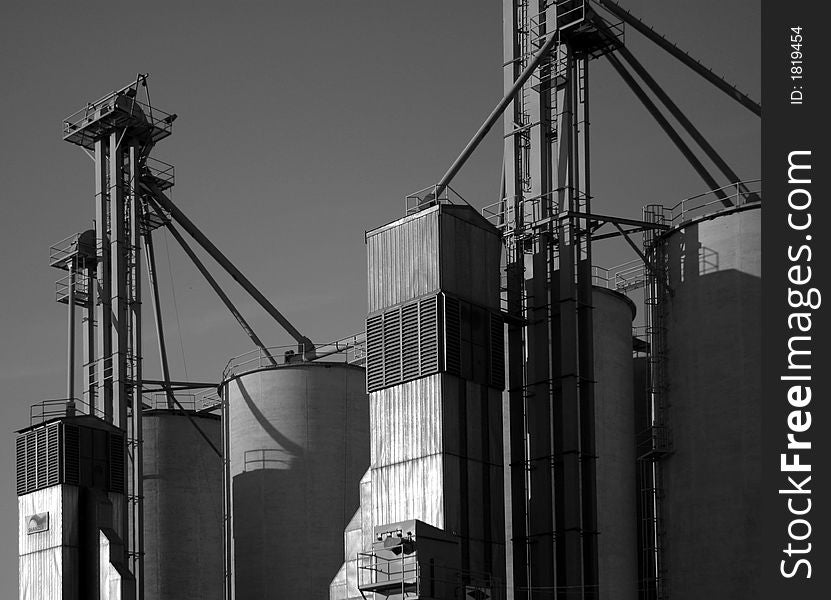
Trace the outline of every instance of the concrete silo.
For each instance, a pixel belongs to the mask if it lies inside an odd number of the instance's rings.
[[[145,600],[219,600],[223,599],[222,506],[222,461],[196,428],[200,429],[213,443],[216,448],[221,448],[221,425],[219,415],[178,410],[154,409],[143,413],[143,464],[144,496]]]
[[[632,320],[635,316],[635,304],[622,294],[595,286],[593,290],[593,333],[595,388],[595,431],[597,462],[596,473],[598,548],[599,598],[630,600],[637,598],[637,566],[635,416],[632,409],[633,400]]]
[[[757,597],[761,578],[756,561],[735,561],[756,553],[760,544],[761,436],[760,386],[761,382],[761,204],[753,201],[693,219],[676,219],[679,224],[656,239],[656,264],[666,272],[669,290],[655,305],[654,333],[660,336],[656,351],[660,353],[653,384],[664,423],[670,432],[671,450],[659,463],[662,525],[659,539],[666,589],[672,598],[680,600],[708,597]]]
[[[341,535],[359,504],[359,482],[369,463],[368,409],[364,368],[343,363],[321,362],[292,362],[278,366],[231,375],[222,385],[222,396],[226,405],[225,441],[226,469],[226,500],[230,505],[230,544],[226,551],[230,556],[234,600],[258,600],[275,594],[287,598],[326,597],[330,580],[342,563]]]

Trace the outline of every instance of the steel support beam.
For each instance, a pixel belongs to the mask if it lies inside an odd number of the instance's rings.
[[[698,174],[720,199],[725,206],[733,205],[716,181],[682,138],[639,85],[614,54],[610,53],[605,55],[613,67],[672,141]]]
[[[219,384],[215,382],[196,382],[174,381],[169,381],[148,379],[144,379],[143,382],[148,385],[153,385],[160,386],[160,388],[168,388],[181,390],[190,389],[195,389],[216,388]]]
[[[652,92],[664,105],[673,117],[677,120],[690,136],[701,148],[707,156],[731,183],[737,183],[740,192],[750,197],[749,201],[759,200],[755,194],[751,194],[745,185],[741,181],[739,177],[674,102],[657,82],[634,56],[628,48],[621,46],[618,51],[624,59],[635,72],[646,84]]]
[[[183,237],[163,213],[153,197],[147,199],[150,206],[164,221],[167,228],[205,279],[251,340],[264,354],[268,358],[272,365],[277,365],[276,361],[264,344],[227,295]]]
[[[77,258],[72,256],[67,265],[68,269],[68,296],[67,300],[68,308],[67,353],[67,404],[66,411],[68,415],[74,415],[75,411],[75,404],[74,400],[75,390],[75,290]]]
[[[253,284],[198,228],[167,196],[153,185],[142,181],[141,186],[160,206],[172,216],[174,220],[210,254],[213,259],[217,261],[245,291],[297,341],[301,351],[306,357],[314,357],[314,346],[310,339],[300,333],[260,291]]]
[[[144,235],[147,266],[147,274],[149,282],[157,336],[158,348],[163,377],[163,384],[167,399],[168,408],[172,409],[174,405],[172,392],[170,390],[170,377],[169,368],[161,310],[155,256],[151,234],[148,230]],[[150,383],[147,379],[143,383]]]
[[[551,32],[546,41],[533,57],[527,66],[514,82],[513,86],[508,90],[489,115],[436,186],[436,199],[440,197],[442,193],[475,150],[512,101],[516,95],[542,61],[559,40],[557,32]]]
[[[756,115],[761,117],[761,106],[735,87],[717,75],[710,69],[692,57],[687,53],[648,26],[642,21],[624,9],[618,4],[611,0],[592,0],[629,25],[670,54],[729,96]]]

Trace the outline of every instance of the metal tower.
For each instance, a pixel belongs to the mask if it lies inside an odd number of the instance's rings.
[[[148,229],[139,186],[142,176],[157,178],[148,162],[150,152],[157,142],[169,136],[175,116],[161,111],[138,99],[139,86],[146,88],[146,76],[139,75],[134,82],[88,105],[64,121],[64,140],[82,147],[94,159],[95,195],[95,268],[93,285],[88,286],[84,335],[85,351],[83,397],[91,413],[127,433],[127,463],[123,467],[129,473],[127,507],[123,512],[125,539],[130,568],[137,581],[137,597],[142,598],[143,554],[141,408],[142,386],[141,359],[141,260],[142,238]]]
[[[587,224],[591,208],[588,120],[589,108],[589,61],[620,46],[622,30],[594,22],[585,1],[535,2],[516,0],[504,3],[504,78],[507,90],[548,42],[550,49],[540,60],[539,68],[521,88],[505,116],[504,181],[500,214],[506,247],[508,313],[516,318],[509,326],[509,409],[513,556],[510,585],[520,597],[594,598],[597,593],[597,532],[593,384],[591,231]]]

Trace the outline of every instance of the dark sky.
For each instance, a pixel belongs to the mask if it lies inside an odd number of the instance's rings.
[[[61,141],[62,118],[134,78],[137,72],[150,72],[151,100],[161,109],[179,114],[172,137],[160,143],[152,155],[177,166],[173,199],[261,289],[305,335],[320,342],[361,331],[366,307],[364,231],[402,216],[405,195],[437,181],[502,94],[501,3],[494,0],[355,0],[336,2],[18,2],[4,7],[0,29],[0,180],[2,184],[2,336],[0,340],[0,437],[0,538],[16,539],[17,512],[13,481],[13,431],[27,425],[30,404],[65,395],[66,308],[54,302],[54,282],[61,273],[48,268],[49,245],[92,226],[92,162],[79,148]],[[596,212],[637,218],[644,203],[671,204],[707,189],[604,61],[592,62],[592,181]],[[622,4],[754,98],[760,99],[760,3],[754,0],[625,0]],[[173,377],[217,381],[227,359],[250,349],[247,338],[175,245],[159,231],[156,243]],[[744,179],[759,178],[760,120],[629,29],[626,43]],[[453,184],[477,208],[497,201],[502,143],[499,125]],[[221,278],[268,345],[287,344],[291,339],[226,279]],[[0,544],[0,596],[15,594],[16,552],[13,543]],[[145,325],[146,377],[159,376],[149,309]],[[597,263],[611,267],[632,257],[619,246],[596,248]]]

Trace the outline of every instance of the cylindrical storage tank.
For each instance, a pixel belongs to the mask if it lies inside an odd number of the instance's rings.
[[[594,286],[592,302],[595,394],[594,392],[597,502],[599,597],[620,600],[635,600],[637,596],[636,462],[635,449],[635,430],[633,406],[633,375],[632,322],[635,316],[635,304],[623,294]]]
[[[359,481],[369,465],[369,414],[364,369],[344,363],[298,362],[241,374],[224,382],[222,392],[227,404],[226,449],[232,520],[232,567],[234,600],[259,600],[263,598],[328,598],[329,584],[343,563],[343,532],[359,504]]]
[[[145,600],[223,600],[223,549],[222,462],[220,457],[199,432],[205,433],[216,449],[221,449],[221,424],[219,415],[173,410],[150,410],[143,413],[143,475],[145,551],[144,570]]]
[[[668,591],[673,600],[709,598],[751,598],[761,596],[759,562],[751,559],[762,545],[760,517],[761,467],[761,211],[758,203],[731,209],[681,225],[663,236],[662,248],[672,292],[661,300],[656,326],[663,330],[665,345],[663,372],[666,422],[671,431],[672,453],[662,460],[664,537],[662,544]]]

